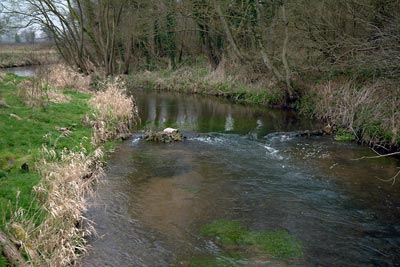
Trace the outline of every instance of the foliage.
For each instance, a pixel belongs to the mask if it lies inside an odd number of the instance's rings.
[[[339,129],[336,133],[334,139],[337,141],[355,141],[356,139],[356,137],[351,133],[343,129]]]
[[[6,267],[7,266],[7,262],[1,255],[0,257],[0,267]],[[1,247],[0,245],[0,249],[1,251]]]

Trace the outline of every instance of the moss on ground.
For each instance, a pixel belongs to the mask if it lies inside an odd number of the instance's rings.
[[[19,85],[23,78],[9,74],[0,83],[0,99],[7,104],[0,109],[0,225],[0,229],[4,228],[5,223],[17,206],[33,214],[38,208],[33,201],[32,188],[40,182],[40,175],[36,170],[35,165],[41,158],[42,145],[44,144],[53,149],[58,153],[65,149],[72,150],[84,147],[89,151],[93,149],[90,143],[92,128],[83,122],[83,117],[91,111],[86,101],[92,96],[74,91],[65,91],[64,93],[71,97],[71,101],[67,103],[54,103],[50,102],[43,106],[33,107],[25,104],[19,93]],[[67,127],[72,131],[68,134],[64,134],[56,128]],[[6,266],[5,259],[0,256],[0,266]],[[25,162],[29,167],[29,171],[20,168]],[[13,113],[19,117],[9,116]]]
[[[283,259],[289,259],[302,256],[303,253],[301,243],[295,238],[285,231],[250,231],[246,229],[237,221],[222,220],[218,220],[210,224],[204,226],[201,230],[202,235],[213,239],[223,247],[238,250],[245,249],[246,251],[251,249],[276,258]]]

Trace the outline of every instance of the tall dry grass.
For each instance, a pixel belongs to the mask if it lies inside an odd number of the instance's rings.
[[[97,148],[93,153],[87,154],[82,148],[80,152],[64,151],[60,160],[54,161],[55,151],[44,149],[44,158],[40,165],[42,180],[34,189],[36,199],[41,205],[40,210],[33,216],[27,218],[21,210],[17,211],[7,225],[8,232],[12,234],[12,239],[18,242],[21,252],[28,257],[28,265],[35,266],[50,266],[59,267],[73,264],[81,254],[85,251],[86,237],[95,231],[90,223],[85,223],[86,228],[76,227],[87,221],[83,214],[87,208],[86,197],[93,193],[92,185],[103,176],[101,160],[103,156],[102,148]],[[40,224],[36,226],[36,220],[40,217],[44,217]]]
[[[331,81],[324,85],[314,86],[313,91],[317,95],[318,103],[315,107],[316,116],[328,122],[335,126],[346,128],[355,134],[362,141],[375,145],[388,146],[400,144],[400,92],[395,84],[390,83],[386,81],[377,81],[362,85],[352,81]]]
[[[138,117],[138,110],[134,98],[126,95],[126,90],[125,83],[119,79],[115,79],[110,81],[105,82],[102,86],[104,89],[96,94],[94,98],[91,99],[89,103],[93,108],[93,114],[88,119],[94,129],[93,144],[98,144],[107,140],[121,137],[124,138],[130,135],[132,127],[137,121]]]
[[[26,105],[33,107],[38,106],[48,106],[49,102],[58,103],[68,103],[71,99],[70,97],[64,94],[60,90],[53,87],[49,87],[48,83],[40,77],[38,78],[33,78],[27,79],[18,84],[18,96],[24,101]]]
[[[94,229],[91,224],[84,216],[87,206],[86,198],[94,193],[92,185],[104,175],[102,162],[103,156],[102,145],[108,140],[130,134],[132,125],[138,120],[137,108],[133,98],[127,96],[124,83],[119,80],[114,80],[103,83],[104,90],[96,94],[89,102],[92,107],[93,112],[86,117],[93,127],[94,131],[92,138],[93,152],[88,153],[82,146],[75,151],[66,150],[61,153],[61,158],[54,150],[43,149],[43,161],[37,164],[42,177],[41,182],[34,188],[35,198],[35,203],[40,203],[41,208],[32,215],[19,208],[5,226],[10,239],[16,244],[20,251],[27,259],[27,266],[41,266],[58,267],[75,265],[76,261],[86,250],[86,237],[93,233]],[[73,82],[61,79],[57,86],[68,86]],[[77,76],[71,75],[71,79]]]
[[[65,103],[70,101],[70,98],[60,91],[64,89],[77,90],[85,92],[89,92],[90,83],[91,77],[83,75],[74,71],[69,67],[64,64],[51,65],[49,68],[40,68],[37,77],[29,78],[24,80],[18,84],[19,91],[18,94],[28,106],[47,106],[49,102],[58,103]]]
[[[90,76],[86,76],[73,70],[73,69],[68,66],[64,64],[57,64],[51,66],[46,72],[41,74],[42,77],[45,78],[50,86],[56,88],[68,89],[72,89],[84,91],[89,89],[91,80]]]

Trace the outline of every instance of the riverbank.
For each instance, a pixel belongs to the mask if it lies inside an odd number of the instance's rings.
[[[53,64],[59,61],[59,56],[56,50],[52,45],[46,44],[40,44],[30,45],[26,44],[14,45],[6,45],[2,44],[4,45],[0,45],[0,68],[7,68],[28,66],[39,65]]]
[[[10,74],[6,75],[0,74],[0,116],[1,120],[0,163],[0,231],[4,232],[10,242],[0,244],[0,249],[7,257],[0,256],[0,267],[10,264],[41,266],[63,266],[74,261],[85,249],[85,237],[90,233],[90,227],[83,229],[79,228],[85,221],[82,213],[86,208],[85,196],[92,192],[91,187],[102,175],[102,168],[104,157],[110,150],[115,140],[125,137],[130,134],[130,127],[135,123],[136,117],[134,100],[123,95],[123,84],[119,81],[103,83],[101,90],[95,94],[87,90],[88,79],[64,68],[58,68],[52,73],[48,73],[48,79],[34,78],[23,78]],[[10,255],[6,249],[11,247],[17,255]]]
[[[301,85],[299,89],[301,96],[299,100],[293,103],[288,107],[285,101],[285,95],[276,83],[271,79],[259,77],[257,74],[245,75],[239,72],[228,73],[218,70],[212,72],[208,70],[206,66],[201,64],[194,64],[190,66],[184,66],[176,70],[141,71],[128,76],[127,80],[131,87],[137,87],[194,94],[210,95],[227,98],[237,103],[247,103],[282,108],[293,108],[306,115],[324,121],[336,136],[336,140],[345,140],[361,142],[388,151],[396,151],[400,145],[400,93],[395,83],[382,79],[371,79],[364,77],[354,79],[345,74],[339,75],[328,75],[319,77],[315,74],[307,76],[307,81],[298,79],[296,83]]]

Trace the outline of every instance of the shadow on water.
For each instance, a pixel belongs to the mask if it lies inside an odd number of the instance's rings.
[[[89,241],[92,247],[83,261],[82,266],[399,266],[400,262],[400,189],[398,183],[393,186],[378,179],[392,176],[400,162],[393,159],[355,161],[351,159],[371,154],[368,149],[352,144],[333,141],[331,137],[306,138],[295,138],[283,133],[301,129],[312,129],[313,123],[288,112],[236,105],[210,98],[162,93],[134,92],[140,111],[143,128],[161,129],[165,127],[175,127],[190,132],[188,139],[181,143],[173,144],[150,144],[136,137],[122,144],[110,159],[106,179],[98,188],[98,193],[86,215],[95,222],[98,236]],[[250,231],[267,231],[284,230],[301,242],[304,252],[303,256],[286,259],[276,258],[266,255],[244,256],[236,251],[230,254],[215,240],[200,235],[203,226],[219,219],[238,221]],[[211,259],[200,263],[194,259]]]

